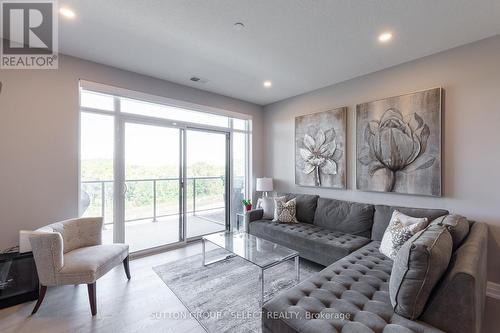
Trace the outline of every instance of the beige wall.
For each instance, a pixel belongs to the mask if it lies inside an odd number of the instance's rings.
[[[500,283],[500,261],[498,257],[500,238],[500,36],[458,48],[324,88],[279,102],[265,107],[266,141],[266,175],[275,177],[278,190],[306,193],[317,193],[322,196],[364,202],[422,207],[444,208],[490,224],[489,280]],[[445,91],[445,105],[443,113],[443,198],[437,198],[390,194],[360,192],[355,190],[355,105],[359,103],[429,88],[441,85]],[[294,185],[294,116],[332,109],[348,105],[347,158],[347,190],[334,190],[299,187]]]
[[[253,160],[254,176],[260,176],[262,169],[262,110],[260,106],[219,95],[109,67],[71,57],[61,56],[58,70],[0,70],[0,81],[4,84],[0,98],[0,250],[17,244],[19,229],[34,229],[45,224],[77,215],[78,181],[78,80],[83,79],[108,84],[151,94],[253,115],[254,133],[253,138],[254,156]]]

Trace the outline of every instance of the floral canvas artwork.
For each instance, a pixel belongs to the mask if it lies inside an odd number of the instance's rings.
[[[356,179],[357,189],[367,191],[376,191],[435,196],[441,196],[441,98],[442,92],[440,87],[429,90],[357,105],[356,126],[357,148]]]
[[[297,185],[336,188],[345,188],[346,167],[345,162],[346,122],[346,107],[333,110],[301,116],[295,118],[295,179]]]

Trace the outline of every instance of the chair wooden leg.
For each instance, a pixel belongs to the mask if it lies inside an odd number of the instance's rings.
[[[37,312],[40,306],[44,299],[46,293],[47,287],[47,286],[40,285],[39,294],[37,302],[31,314],[33,315],[34,314]]]
[[[96,293],[96,282],[95,282],[91,284],[87,284],[88,288],[88,292],[90,305],[91,309],[92,316],[95,316],[97,312]]]
[[[129,256],[128,256],[123,260],[123,264],[126,275],[129,280],[131,279],[130,271],[129,266]]]

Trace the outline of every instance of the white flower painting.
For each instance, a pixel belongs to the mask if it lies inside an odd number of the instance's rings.
[[[345,188],[345,153],[346,119],[346,108],[339,108],[339,109],[302,116],[295,118],[295,140],[296,144],[295,177],[297,185],[322,187],[337,188]]]
[[[424,91],[363,104],[357,105],[357,188],[361,190],[390,192],[437,196],[441,196],[441,89],[437,88]]]

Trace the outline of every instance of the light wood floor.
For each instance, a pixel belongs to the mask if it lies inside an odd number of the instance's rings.
[[[95,318],[91,316],[86,285],[73,286],[49,287],[45,299],[38,312],[34,316],[30,316],[35,302],[30,302],[0,310],[0,332],[4,333],[11,332],[21,333],[26,332],[54,333],[67,332],[112,332],[116,333],[127,332],[144,332],[153,333],[160,332],[191,333],[206,332],[195,319],[172,319],[154,315],[158,313],[170,313],[187,311],[185,307],[163,282],[152,269],[152,267],[202,252],[200,242],[185,247],[160,254],[132,260],[130,264],[132,279],[127,280],[122,266],[117,267],[97,281],[97,308],[98,312]]]

